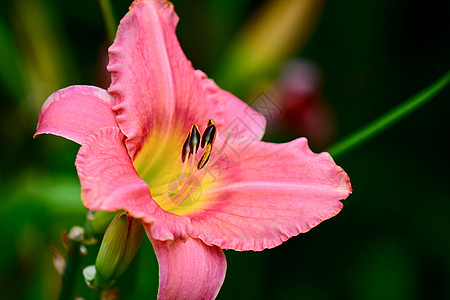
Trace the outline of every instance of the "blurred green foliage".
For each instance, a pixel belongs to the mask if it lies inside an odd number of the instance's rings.
[[[226,251],[229,270],[218,299],[450,299],[450,240],[447,235],[450,228],[450,182],[447,141],[448,137],[449,88],[429,104],[386,132],[343,156],[337,161],[350,175],[354,190],[340,214],[307,233],[291,239],[277,248],[258,253]],[[60,88],[75,84],[90,84],[107,87],[105,71],[107,42],[98,2],[89,0],[71,1],[39,0],[20,1],[4,0],[0,5],[0,133],[2,142],[0,220],[2,241],[0,251],[0,287],[2,299],[56,299],[61,281],[52,264],[49,245],[53,244],[64,253],[60,238],[61,231],[84,223],[85,211],[79,198],[80,190],[74,164],[78,146],[60,138],[47,136],[32,140],[40,106],[50,94]],[[450,62],[449,25],[450,5],[448,1],[341,0],[325,2],[318,24],[309,41],[301,48],[290,50],[289,57],[308,59],[320,67],[323,75],[322,93],[337,115],[339,138],[347,135],[419,91],[449,70]],[[184,51],[195,67],[209,74],[220,74],[218,85],[237,74],[239,70],[221,68],[241,29],[264,1],[246,0],[180,1],[173,2],[181,20],[177,32]],[[150,244],[145,237],[139,255],[120,282],[121,297],[125,299],[155,298],[157,290],[157,264]],[[243,87],[229,89],[251,102],[253,93],[263,88],[259,79],[249,77]],[[131,1],[111,1],[117,17],[124,16]],[[275,67],[263,76],[275,81],[279,73]],[[271,140],[283,141],[284,137],[275,137]]]

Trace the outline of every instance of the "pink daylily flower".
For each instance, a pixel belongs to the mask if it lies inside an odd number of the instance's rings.
[[[83,205],[92,210],[114,211],[125,210],[130,215],[143,221],[146,233],[153,245],[159,264],[159,299],[211,299],[216,296],[224,280],[226,269],[226,259],[221,249],[248,250],[258,251],[277,246],[291,237],[307,231],[321,222],[336,215],[342,208],[342,201],[352,192],[348,175],[325,153],[315,154],[308,148],[306,139],[302,138],[283,144],[273,144],[260,141],[266,128],[264,118],[230,93],[222,90],[202,72],[194,69],[181,50],[175,32],[178,18],[169,2],[157,0],[134,1],[127,15],[121,20],[114,43],[109,50],[110,61],[108,68],[113,81],[107,91],[93,86],[73,86],[57,91],[48,98],[42,107],[35,135],[47,133],[61,136],[81,144],[75,163],[81,184]],[[211,136],[201,147],[195,124],[200,133],[215,129],[217,137],[213,143]]]

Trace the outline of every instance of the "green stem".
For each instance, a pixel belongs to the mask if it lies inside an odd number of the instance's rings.
[[[70,248],[68,252],[68,255],[64,272],[62,279],[62,284],[60,293],[59,300],[74,299],[76,290],[75,288],[76,284],[75,283],[81,260],[80,247],[82,243],[75,241],[71,241]]]
[[[113,12],[111,4],[109,0],[99,0],[99,2],[102,14],[105,24],[105,26],[109,42],[113,43],[115,36],[117,26],[117,22]]]
[[[445,87],[450,81],[450,70],[438,80],[420,92],[399,105],[366,126],[333,145],[327,150],[331,156],[336,157],[346,152],[387,128],[403,118],[430,100]]]

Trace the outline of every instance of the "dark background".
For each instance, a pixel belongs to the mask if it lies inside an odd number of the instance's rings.
[[[450,299],[450,180],[448,151],[450,94],[448,87],[429,103],[380,135],[336,158],[336,162],[346,170],[351,179],[354,192],[345,202],[341,213],[305,234],[292,238],[277,248],[257,253],[226,251],[228,262],[227,275],[218,299]],[[85,217],[79,196],[79,184],[73,163],[79,146],[61,138],[49,136],[32,139],[41,105],[50,94],[60,88],[75,84],[89,84],[108,87],[108,79],[104,72],[108,44],[98,3],[91,0],[67,1],[44,0],[26,1],[3,0],[0,5],[0,137],[1,141],[0,202],[0,291],[2,299],[55,299],[59,290],[59,278],[52,265],[49,244],[53,244],[64,253],[59,236],[73,225],[82,225]],[[314,32],[304,47],[292,51],[284,59],[300,58],[312,61],[322,72],[320,92],[334,113],[336,133],[333,142],[353,132],[429,85],[450,69],[450,3],[446,1],[341,0],[326,1]],[[193,1],[173,1],[180,20],[177,32],[182,47],[194,66],[210,75],[223,74],[220,67],[233,38],[263,1],[235,0]],[[155,258],[148,240],[144,238],[138,258],[121,281],[123,299],[156,298],[158,277]],[[249,80],[247,90],[222,83],[217,77],[218,84],[250,102],[258,84]],[[118,20],[126,13],[131,1],[111,1]],[[281,64],[264,75],[274,81],[280,76]],[[270,141],[284,141],[284,135],[271,134]],[[316,153],[327,148],[311,146]],[[232,70],[220,78],[234,75]]]

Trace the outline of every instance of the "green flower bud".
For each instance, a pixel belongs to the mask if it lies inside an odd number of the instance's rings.
[[[143,227],[141,221],[137,219],[131,218],[130,217],[131,221],[129,225],[129,231],[126,246],[120,262],[114,274],[114,278],[120,277],[126,270],[134,258],[136,254],[140,247],[142,239]]]
[[[124,213],[119,213],[110,224],[106,231],[102,241],[95,265],[96,266],[97,274],[101,276],[105,281],[109,281],[112,277],[116,269],[119,264],[125,249],[128,231],[128,216]]]
[[[113,220],[106,231],[97,257],[95,265],[97,273],[97,280],[103,283],[107,283],[111,280],[116,278],[123,274],[135,256],[140,246],[142,238],[142,226],[141,221],[128,216],[125,212],[120,212]]]
[[[115,216],[113,212],[99,211],[97,212],[90,212],[90,215],[88,224],[90,227],[92,234],[104,234],[108,226],[114,217]]]

